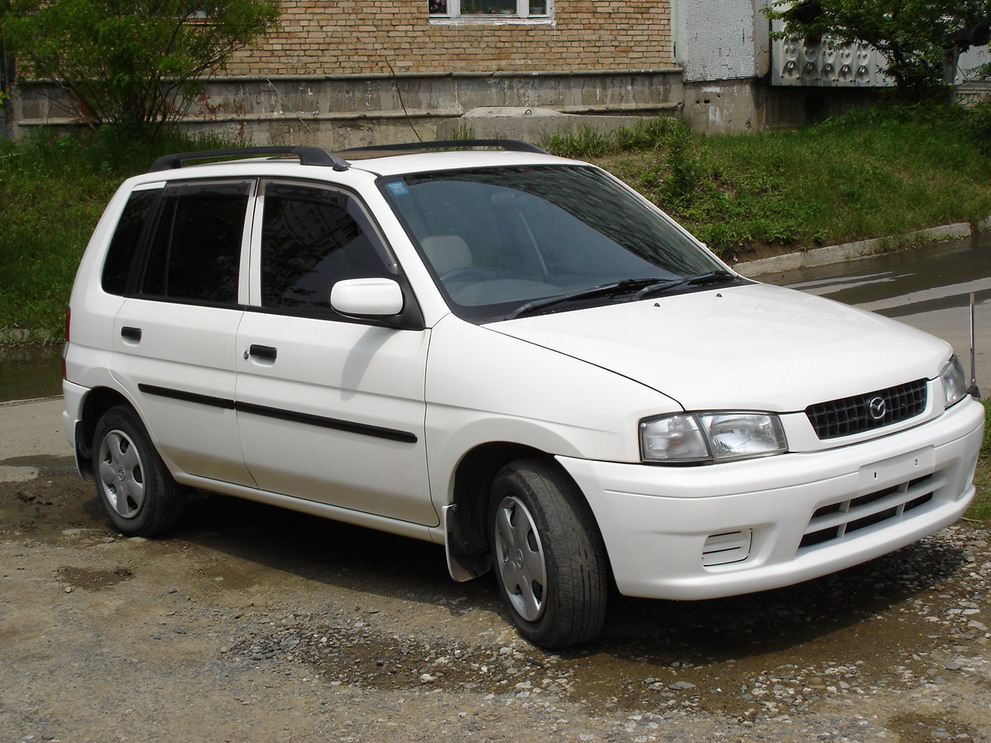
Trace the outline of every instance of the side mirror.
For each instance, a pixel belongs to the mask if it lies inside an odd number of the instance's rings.
[[[333,285],[330,298],[331,307],[342,315],[361,318],[384,318],[399,315],[404,309],[404,296],[401,288],[395,280],[386,278],[360,278],[339,281]]]

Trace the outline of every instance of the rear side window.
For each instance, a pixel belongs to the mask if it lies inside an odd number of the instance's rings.
[[[125,291],[130,270],[139,245],[143,227],[149,211],[159,191],[155,190],[134,191],[130,196],[118,223],[113,237],[109,246],[102,276],[102,288],[110,294],[122,295]]]
[[[265,185],[261,248],[261,284],[262,306],[272,309],[285,309],[304,314],[330,314],[329,298],[333,284],[343,279],[394,276],[396,265],[377,236],[370,221],[356,199],[349,194],[328,188],[282,183],[269,183]]]
[[[218,304],[236,304],[238,299],[238,284],[240,255],[251,182],[240,181],[222,183],[174,184],[166,187],[152,238],[148,259],[138,294],[145,296]]]

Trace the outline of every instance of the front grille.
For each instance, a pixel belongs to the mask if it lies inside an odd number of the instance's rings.
[[[932,501],[936,491],[946,483],[938,473],[919,478],[869,494],[821,507],[815,511],[800,543],[800,551],[819,545],[828,545],[874,525],[905,518],[913,511]]]
[[[885,389],[809,406],[805,411],[819,439],[828,439],[848,436],[900,422],[921,414],[927,407],[927,381],[923,379]]]

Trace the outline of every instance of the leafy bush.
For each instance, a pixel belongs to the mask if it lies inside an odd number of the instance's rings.
[[[210,76],[222,67],[235,51],[276,26],[280,14],[277,0],[216,0],[206,5],[186,0],[158,0],[136,4],[130,0],[21,0],[0,5],[0,37],[22,66],[29,66],[34,77],[51,79],[58,83],[76,106],[81,120],[95,125],[112,124],[158,136],[168,123],[181,119]]]
[[[556,154],[595,161],[625,180],[685,224],[716,251],[729,258],[744,257],[754,248],[797,249],[901,233],[945,223],[980,220],[991,214],[991,103],[974,108],[899,106],[856,111],[799,131],[770,131],[734,136],[704,136],[690,131],[679,118],[662,117],[605,135],[590,129],[554,136],[543,144]],[[156,145],[106,126],[85,137],[60,137],[42,131],[16,144],[0,140],[0,330],[43,328],[54,342],[61,338],[62,317],[75,267],[95,222],[120,179],[146,169],[159,154],[231,146],[229,142],[198,139],[171,132]]]

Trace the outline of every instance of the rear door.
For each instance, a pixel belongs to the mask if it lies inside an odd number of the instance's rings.
[[[143,259],[136,261],[126,281],[125,298],[114,324],[112,370],[134,401],[161,454],[179,471],[201,477],[242,484],[252,483],[242,461],[234,406],[236,332],[242,316],[240,286],[242,249],[248,240],[249,206],[256,183],[252,180],[170,183],[156,195],[157,202],[146,222]]]
[[[391,328],[374,321],[364,322],[339,316],[329,307],[330,290],[336,281],[352,278],[387,277],[401,280],[397,266],[357,195],[334,187],[290,181],[261,182],[260,213],[253,228],[251,303],[238,331],[237,417],[246,467],[262,490],[422,524],[435,525],[439,522],[430,500],[426,473],[424,379],[429,331]]]

